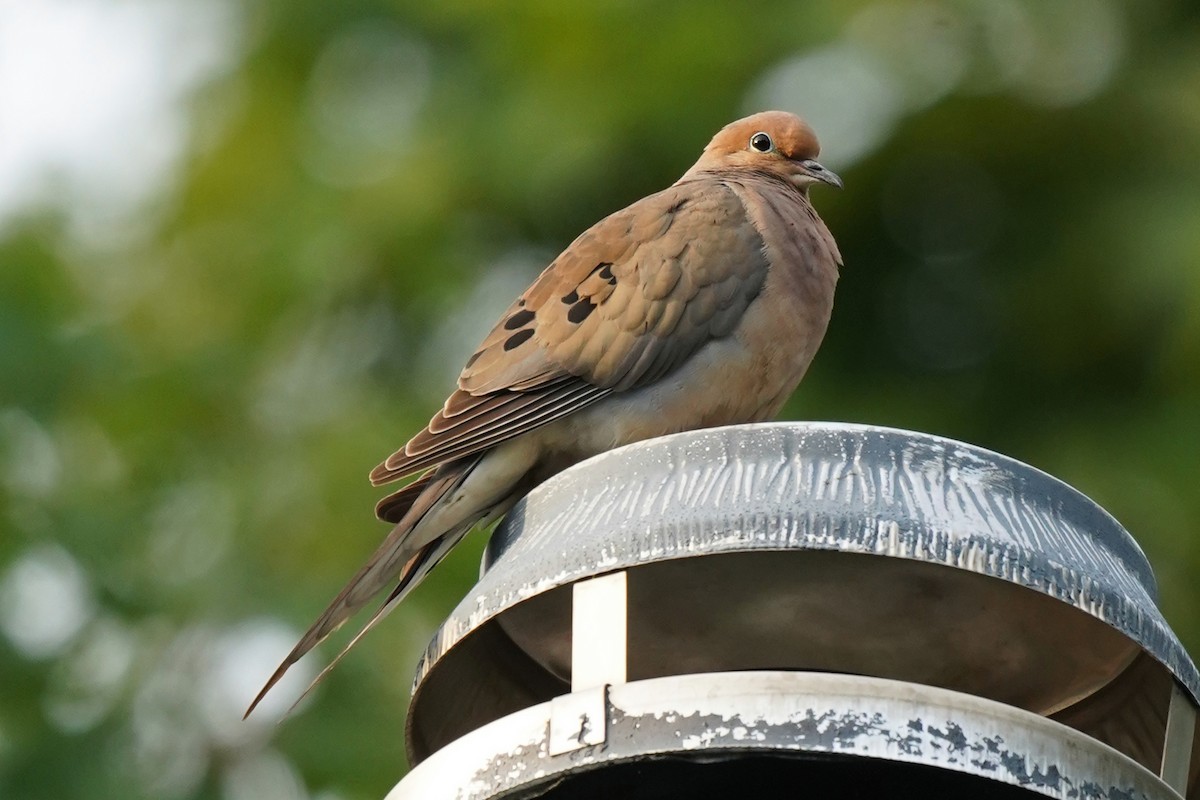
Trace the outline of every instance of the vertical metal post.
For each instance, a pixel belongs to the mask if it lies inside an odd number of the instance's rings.
[[[573,589],[572,640],[572,668],[571,687],[573,692],[626,681],[627,637],[627,573],[622,571],[575,583]]]
[[[1163,780],[1180,794],[1186,796],[1197,713],[1190,696],[1173,680],[1169,705],[1160,775]]]

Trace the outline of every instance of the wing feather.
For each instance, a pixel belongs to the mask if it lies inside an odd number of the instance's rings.
[[[428,428],[411,441],[420,439],[420,449],[408,454],[407,447],[397,452],[373,470],[370,477],[373,484],[380,485],[449,460],[462,457],[503,442],[580,409],[608,394],[607,390],[576,382],[571,385],[540,393],[514,413],[512,406],[502,402],[488,403],[498,399],[494,396],[482,398],[475,424],[466,430],[451,431],[446,434],[429,434]]]
[[[737,194],[714,176],[683,181],[602,220],[575,240],[509,308],[462,370],[458,387],[427,427],[370,473],[373,483],[384,483],[453,458],[460,458],[534,430],[616,392],[637,388],[670,373],[712,339],[728,336],[763,286],[768,268],[763,243]]]

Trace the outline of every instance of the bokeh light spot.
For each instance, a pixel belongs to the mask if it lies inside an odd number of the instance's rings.
[[[58,545],[42,544],[28,550],[14,561],[0,581],[0,629],[26,658],[40,660],[55,656],[66,648],[93,615],[93,603],[86,575],[73,557]]]
[[[903,88],[880,61],[867,51],[851,44],[840,43],[787,60],[766,73],[748,95],[745,111],[749,112],[775,108],[799,113],[818,131],[830,164],[839,170],[853,164],[870,154],[883,143],[903,112]]]

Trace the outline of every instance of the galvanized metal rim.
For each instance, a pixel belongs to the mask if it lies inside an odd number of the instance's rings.
[[[586,473],[611,474],[615,468],[647,453],[662,453],[705,437],[715,440],[735,434],[742,436],[790,434],[897,437],[932,446],[954,448],[997,463],[1013,473],[1032,477],[1088,508],[1117,539],[1123,552],[1113,555],[1127,568],[1129,578],[1138,581],[1138,593],[1151,601],[1149,608],[1120,591],[1111,591],[1094,577],[1035,553],[1021,553],[1003,541],[986,542],[984,558],[963,562],[954,557],[941,560],[924,553],[906,556],[1007,580],[1056,598],[1116,628],[1138,644],[1177,677],[1194,700],[1200,703],[1200,673],[1153,603],[1155,589],[1153,575],[1140,547],[1108,512],[1066,483],[1036,468],[990,450],[943,437],[879,426],[823,422],[783,422],[713,428],[686,432],[628,445],[589,459],[544,482],[509,514],[517,517],[525,505]],[[473,631],[517,603],[562,584],[645,563],[697,554],[672,552],[666,547],[638,555],[609,553],[608,560],[564,565],[558,574],[539,576],[537,580],[492,586],[482,595],[477,586],[438,630],[417,667],[413,685],[414,692],[445,653]],[[813,542],[776,548],[761,542],[731,540],[709,548],[709,554],[747,549],[831,549],[847,552],[869,552],[850,542]],[[493,564],[520,536],[520,526],[505,520],[493,535],[488,554]],[[1042,563],[1045,572],[1057,576],[1049,582],[1030,581],[1024,569],[1016,568],[999,575],[990,569],[992,564],[1020,565],[1028,557]],[[479,586],[489,584],[489,575],[484,574]],[[936,542],[919,545],[936,549]]]
[[[532,490],[530,494],[553,491],[554,487],[584,472],[603,472],[609,468],[607,464],[645,452],[653,453],[701,437],[721,437],[733,433],[749,436],[773,433],[828,434],[849,434],[863,438],[870,436],[884,436],[902,438],[912,443],[955,449],[1002,464],[1010,474],[1029,476],[1088,506],[1112,532],[1118,532],[1126,552],[1119,555],[1128,570],[1135,575],[1151,599],[1157,600],[1157,581],[1149,561],[1141,547],[1117,519],[1092,499],[1061,479],[1036,467],[996,451],[949,437],[897,428],[857,423],[816,421],[778,421],[771,422],[723,426],[687,431],[628,444],[589,458],[553,476]],[[501,558],[511,543],[506,534],[510,529],[501,522],[489,543],[481,569],[484,574]]]
[[[605,693],[606,727],[598,743],[560,753],[551,738],[555,727],[578,723],[554,717],[578,707],[569,700],[587,694],[582,691],[508,715],[454,741],[421,763],[387,795],[387,800],[411,800],[440,796],[477,800],[497,798],[582,769],[658,757],[736,757],[740,754],[824,755],[923,765],[1006,783],[1047,797],[1140,800],[1179,798],[1163,781],[1123,754],[1075,730],[1038,715],[978,697],[922,685],[869,677],[795,672],[736,672],[673,676],[589,690]]]

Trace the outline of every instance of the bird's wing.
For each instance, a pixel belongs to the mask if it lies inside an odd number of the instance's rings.
[[[572,413],[609,394],[652,383],[680,366],[709,340],[729,335],[762,288],[768,267],[763,243],[737,195],[716,178],[708,177],[676,184],[602,220],[575,240],[511,306],[467,363],[455,391],[425,429],[371,472],[372,483],[382,484],[445,461],[481,451]]]
[[[383,498],[376,505],[375,513],[378,519],[395,524],[400,522],[419,497],[427,488],[436,470],[430,469],[413,481]]]

